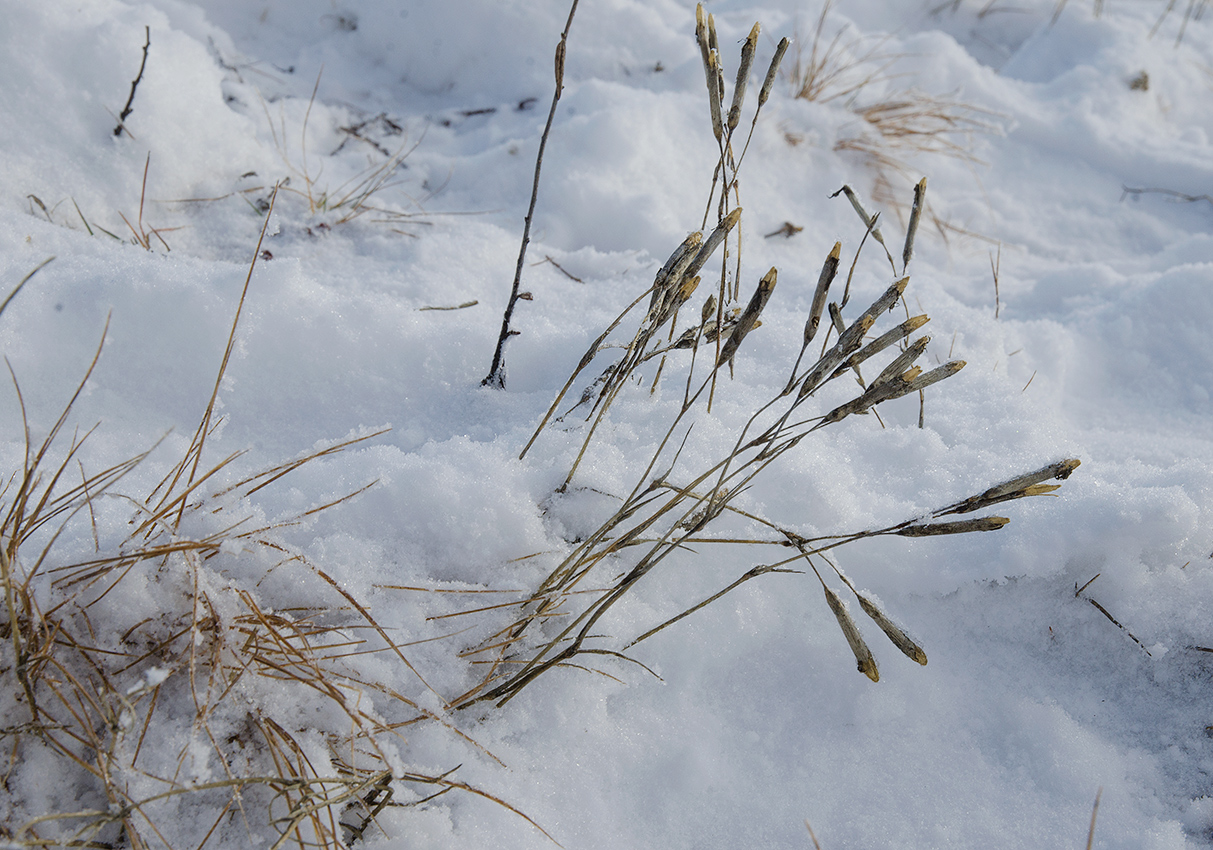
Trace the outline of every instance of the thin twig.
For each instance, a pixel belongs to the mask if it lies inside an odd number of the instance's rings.
[[[572,0],[568,18],[555,52],[555,89],[548,117],[539,144],[534,173],[532,191],[527,214],[524,221],[524,229],[511,294],[504,313],[502,326],[489,374],[482,380],[481,385],[501,389],[505,389],[506,377],[504,351],[508,338],[519,333],[511,328],[511,321],[514,308],[520,297],[520,286],[539,187],[542,160],[560,97],[562,93],[567,38],[579,0]]]
[[[124,122],[133,111],[133,103],[138,85],[144,73],[150,46],[150,27],[145,26],[145,41],[140,68],[136,77],[132,82],[129,97],[118,117],[118,123],[113,132],[114,137],[120,136],[122,132],[126,130]]]

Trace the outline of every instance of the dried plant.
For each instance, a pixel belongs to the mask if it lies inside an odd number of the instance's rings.
[[[783,388],[749,417],[728,452],[708,468],[676,474],[680,455],[692,436],[691,413],[699,408],[717,373],[734,359],[768,303],[778,276],[773,268],[763,277],[719,352],[689,384],[684,400],[630,493],[620,498],[618,507],[593,532],[583,538],[532,594],[517,603],[518,614],[502,629],[469,654],[489,670],[478,685],[452,702],[461,707],[488,700],[502,705],[550,668],[584,664],[590,654],[632,660],[624,651],[759,576],[807,566],[815,574],[862,672],[877,680],[876,663],[848,609],[823,573],[830,573],[855,596],[861,608],[903,653],[924,664],[926,653],[868,597],[858,591],[826,553],[843,545],[879,536],[923,537],[998,530],[1009,520],[996,515],[948,521],[945,517],[979,511],[1008,500],[1051,493],[1079,464],[1067,459],[989,488],[966,499],[887,527],[808,538],[732,504],[771,464],[821,430],[949,378],[964,366],[963,361],[951,361],[928,371],[914,364],[926,350],[929,337],[910,338],[928,317],[913,316],[870,339],[878,321],[901,302],[910,278],[899,276],[880,297],[843,326],[834,339],[835,323],[826,323],[826,341],[815,360],[808,355],[839,266],[839,245],[825,261],[797,359]],[[793,548],[791,556],[753,567],[721,591],[635,637],[618,644],[598,633],[604,616],[656,568],[678,570],[676,556],[712,542]],[[871,381],[860,380],[860,392],[842,403],[821,405],[818,398],[835,378],[858,372],[889,350],[895,352]],[[722,516],[742,517],[752,525],[749,532],[710,533]],[[902,255],[906,263],[912,255],[913,231],[909,232]],[[830,302],[830,316],[840,316],[844,304]]]
[[[823,6],[809,43],[808,55],[803,54],[802,39],[797,39],[796,57],[789,75],[794,96],[808,101],[824,103],[853,95],[869,85],[894,79],[891,68],[903,55],[882,52],[887,38],[868,38],[856,36],[844,41],[847,27],[840,27],[826,43],[824,38],[826,22],[833,5],[832,0],[828,0]]]
[[[290,175],[278,184],[282,190],[306,200],[309,216],[327,215],[326,226],[346,224],[366,216],[368,221],[396,226],[415,221],[422,214],[419,203],[411,210],[380,203],[383,191],[402,185],[398,175],[406,160],[421,143],[424,136],[414,141],[408,139],[400,125],[384,116],[381,122],[390,135],[406,136],[393,153],[377,143],[371,145],[383,160],[367,167],[334,188],[322,187],[323,164],[315,174],[307,147],[307,133],[320,82],[318,75],[306,109],[300,132],[298,163],[290,151],[286,118],[282,113],[274,120],[265,101],[261,102],[278,155]],[[366,127],[364,122],[341,128],[347,137],[368,141],[361,132]],[[344,140],[332,154],[338,153],[345,145]],[[295,188],[293,181],[301,182],[303,188]]]
[[[253,257],[212,395],[187,449],[158,484],[142,499],[123,495],[116,488],[151,452],[145,452],[97,472],[87,472],[81,451],[94,431],[64,435],[73,408],[100,357],[101,347],[58,419],[39,443],[33,439],[20,386],[12,376],[25,427],[26,449],[23,465],[0,486],[0,583],[5,597],[0,617],[0,735],[10,756],[0,779],[7,787],[22,765],[54,763],[76,805],[39,811],[29,794],[0,801],[0,836],[7,847],[160,847],[242,846],[347,848],[373,827],[383,808],[413,805],[452,790],[478,795],[526,817],[503,801],[452,776],[407,770],[404,729],[427,722],[464,737],[421,699],[430,688],[400,646],[355,595],[285,542],[284,529],[359,495],[367,486],[291,518],[262,521],[250,497],[297,469],[383,433],[363,433],[251,475],[233,475],[238,453],[208,461],[207,440],[219,424],[214,411],[256,262]],[[259,597],[259,585],[281,570],[295,570],[298,599],[279,589],[273,610]],[[371,656],[396,662],[391,680],[371,678],[354,659]],[[64,538],[79,539],[91,529],[94,552],[86,557],[60,555]],[[112,504],[126,505],[128,517],[115,520]],[[2,313],[32,272],[0,306]]]
[[[524,448],[524,457],[551,424],[572,385],[604,351],[622,349],[623,354],[592,381],[569,412],[586,405],[591,423],[558,495],[568,491],[602,421],[619,395],[642,378],[644,364],[659,358],[650,381],[656,382],[668,358],[682,352],[685,376],[682,400],[631,489],[591,533],[584,535],[533,592],[492,609],[514,612],[502,627],[463,654],[487,670],[476,685],[450,702],[457,708],[491,701],[500,707],[547,671],[560,667],[584,668],[595,656],[639,663],[626,650],[763,574],[801,572],[806,565],[815,575],[862,673],[877,681],[877,664],[845,602],[827,579],[842,583],[864,612],[902,653],[925,665],[925,651],[868,596],[860,593],[827,553],[843,545],[878,536],[924,537],[999,530],[1009,519],[988,515],[954,521],[943,517],[977,511],[1008,500],[1049,493],[1079,465],[1077,460],[1062,461],[987,489],[967,499],[886,527],[808,538],[733,504],[771,465],[821,430],[875,410],[880,404],[923,391],[957,373],[965,364],[954,360],[927,371],[914,363],[925,353],[929,337],[912,338],[928,317],[913,316],[872,336],[880,319],[900,304],[909,281],[907,272],[926,195],[925,178],[916,185],[899,267],[886,247],[895,280],[869,307],[844,320],[850,296],[850,274],[840,298],[829,298],[841,264],[841,243],[824,260],[796,359],[780,389],[748,418],[729,448],[706,468],[680,469],[680,456],[694,438],[693,419],[708,413],[717,379],[733,364],[770,301],[779,276],[773,267],[760,280],[747,304],[727,311],[729,256],[720,258],[720,287],[706,298],[688,328],[677,332],[680,311],[696,291],[701,271],[741,222],[742,209],[731,207],[742,157],[732,155],[732,136],[745,95],[740,73],[731,108],[725,111],[721,67],[713,20],[700,9],[696,23],[709,93],[710,122],[721,151],[713,178],[713,198],[720,188],[717,225],[706,235],[695,231],[676,248],[647,288],[593,341]],[[677,572],[694,548],[711,544],[770,546],[795,550],[789,557],[752,567],[722,590],[634,637],[614,639],[601,634],[605,617],[655,571]],[[866,229],[883,244],[876,220],[848,187],[847,192]],[[855,374],[860,390],[826,402],[835,392],[834,379]],[[632,333],[614,343],[613,336],[634,309],[648,301]],[[742,49],[742,70],[759,32],[756,24]],[[878,375],[866,381],[861,372],[884,360]],[[823,335],[820,354],[810,354],[810,344]],[[748,530],[733,529],[735,520],[750,524]],[[777,60],[768,73],[768,84],[777,72]]]

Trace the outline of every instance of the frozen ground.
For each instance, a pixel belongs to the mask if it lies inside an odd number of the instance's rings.
[[[85,612],[98,648],[139,661],[110,669],[108,688],[131,699],[73,703],[97,737],[72,750],[84,763],[109,765],[111,788],[37,736],[14,664],[11,619],[4,615],[0,837],[16,843],[73,832],[87,817],[20,828],[46,814],[108,809],[259,768],[270,745],[244,728],[281,728],[327,777],[349,717],[267,673],[200,698],[191,653],[168,641],[170,612],[196,612],[200,591],[221,622],[245,592],[265,611],[362,605],[417,670],[387,652],[347,658],[344,698],[389,723],[415,715],[356,679],[381,683],[446,721],[402,726],[381,756],[396,774],[448,775],[518,808],[567,849],[811,847],[806,818],[823,848],[1082,847],[1100,788],[1095,847],[1178,848],[1213,844],[1213,621],[1213,145],[1213,22],[1174,10],[1147,0],[1071,1],[1051,26],[1054,1],[840,0],[826,19],[821,49],[833,38],[883,74],[849,98],[798,100],[785,73],[764,109],[741,173],[743,300],[769,266],[779,267],[779,287],[680,464],[709,462],[787,378],[823,259],[838,239],[847,270],[865,229],[837,189],[849,182],[880,211],[891,244],[905,228],[870,159],[840,141],[875,137],[859,110],[910,89],[972,105],[981,133],[951,136],[973,159],[881,148],[906,161],[907,175],[886,171],[897,199],[925,174],[932,211],[950,230],[924,222],[910,269],[909,310],[931,314],[929,361],[964,358],[966,370],[927,391],[923,429],[916,404],[896,403],[822,431],[772,468],[737,504],[809,536],[892,525],[1067,456],[1083,463],[1057,494],[1000,505],[1012,522],[998,533],[860,542],[841,551],[838,563],[922,643],[931,662],[920,668],[862,624],[882,668],[879,684],[862,677],[812,575],[766,575],[628,651],[651,670],[602,655],[592,671],[552,669],[501,709],[443,710],[478,673],[459,653],[508,622],[501,611],[430,620],[485,604],[484,597],[404,589],[530,591],[634,483],[679,405],[686,361],[671,362],[659,390],[625,388],[565,497],[555,497],[586,426],[544,432],[523,461],[517,456],[583,352],[702,218],[716,160],[692,4],[684,0],[583,0],[571,28],[564,92],[547,149],[539,199],[504,393],[482,388],[509,291],[567,5],[549,0],[154,0],[0,1],[0,297],[53,254],[0,315],[0,349],[19,385],[34,441],[47,435],[106,332],[104,350],[65,430],[97,424],[70,482],[161,443],[114,491],[146,496],[184,454],[210,396],[274,183],[284,180],[249,287],[205,460],[246,452],[217,473],[210,491],[346,438],[392,428],[223,507],[269,526],[378,482],[352,500],[267,534],[313,567],[231,541],[190,567],[137,573],[83,590],[51,585],[54,571],[122,541],[133,504],[113,497],[73,516],[31,584],[44,611]],[[548,837],[504,807],[458,789],[421,805],[384,809],[366,847],[551,847]],[[611,648],[774,558],[760,547],[720,546],[676,560],[597,626]],[[131,814],[153,846],[270,846],[275,838],[255,788],[236,806],[229,788],[173,796]],[[781,36],[797,39],[783,67],[808,60],[820,5],[793,0],[712,1],[729,86],[742,39],[760,21],[755,88]],[[0,467],[7,481],[26,455],[17,395],[10,386],[0,397]],[[850,318],[890,284],[889,266],[869,239],[856,269]],[[341,199],[367,173],[389,177],[360,217]],[[113,132],[139,66],[147,27],[148,59],[121,136]],[[417,801],[436,789],[398,781],[394,802]],[[50,527],[21,550],[20,570],[33,568]],[[184,531],[197,537],[229,525],[209,512]],[[111,824],[96,840],[131,842]],[[765,238],[789,221],[803,231]]]

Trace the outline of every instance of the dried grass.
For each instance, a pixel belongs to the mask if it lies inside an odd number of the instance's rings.
[[[424,134],[415,141],[410,140],[401,125],[384,116],[340,128],[347,138],[332,153],[339,153],[350,138],[369,144],[383,158],[334,188],[321,185],[323,166],[314,174],[307,146],[308,126],[320,83],[318,74],[299,134],[298,162],[291,151],[285,115],[281,114],[274,120],[265,101],[260,101],[279,156],[290,176],[280,183],[283,190],[306,201],[309,215],[326,217],[325,226],[343,225],[365,217],[368,222],[396,227],[416,223],[424,215],[417,200],[409,199],[415,209],[406,209],[381,203],[380,199],[385,191],[403,185],[398,175],[406,160],[424,139]],[[371,122],[382,126],[390,136],[403,136],[403,141],[391,152],[363,133]],[[299,181],[303,188],[295,188],[292,181]]]
[[[841,99],[858,119],[834,141],[834,150],[857,153],[873,174],[873,198],[902,217],[905,185],[913,182],[917,162],[923,157],[946,156],[975,166],[982,163],[973,150],[977,136],[1001,133],[997,114],[960,99],[956,94],[931,94],[912,86],[899,88],[893,84],[907,74],[895,72],[896,64],[907,55],[885,51],[887,39],[856,36],[846,40],[847,27],[840,28],[826,40],[827,20],[833,5],[831,0],[824,4],[811,37],[802,41],[809,43],[807,54],[799,47],[790,75],[793,96],[822,104]],[[932,222],[945,238],[951,232],[963,232],[927,210]],[[867,95],[876,90],[884,92],[873,99]]]
[[[355,596],[283,541],[282,529],[358,495],[365,487],[293,518],[261,523],[249,497],[301,467],[382,434],[362,434],[251,475],[232,476],[239,453],[208,461],[207,440],[218,424],[214,410],[261,245],[260,240],[240,299],[216,383],[191,442],[163,479],[143,498],[122,495],[116,487],[147,458],[150,450],[96,472],[86,472],[81,452],[94,431],[66,433],[72,411],[101,355],[100,347],[58,419],[39,443],[33,439],[20,386],[12,376],[27,436],[24,464],[0,486],[0,578],[5,598],[0,620],[0,680],[7,724],[0,732],[10,759],[0,780],[7,785],[20,764],[52,763],[56,779],[75,789],[77,809],[31,810],[24,794],[0,806],[0,837],[8,847],[348,847],[366,834],[386,807],[417,805],[451,789],[483,797],[531,821],[503,800],[451,777],[404,769],[404,728],[427,722],[462,737],[442,716],[402,690],[431,690],[399,645]],[[312,578],[301,608],[272,610],[258,597],[258,577],[286,567]],[[153,589],[168,605],[151,612],[114,610],[116,593],[138,596],[131,584]],[[66,535],[79,539],[82,522],[94,538],[94,555],[61,559],[58,542]],[[369,654],[396,662],[391,681],[368,678],[350,659]],[[130,521],[118,535],[103,509],[115,499],[130,507]],[[314,709],[315,720],[301,723],[288,708]]]

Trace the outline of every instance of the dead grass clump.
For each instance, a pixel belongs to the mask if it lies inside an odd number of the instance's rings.
[[[383,433],[364,433],[248,476],[233,474],[239,453],[208,461],[207,440],[218,425],[215,406],[256,262],[253,258],[211,398],[185,452],[145,497],[131,497],[116,488],[147,458],[150,450],[99,471],[88,471],[81,451],[94,431],[66,433],[71,412],[100,357],[100,347],[79,385],[42,441],[33,438],[20,385],[13,381],[24,424],[26,450],[22,466],[0,484],[0,717],[0,734],[7,757],[0,771],[0,838],[11,847],[348,847],[368,833],[386,807],[412,806],[454,789],[509,805],[451,775],[409,770],[404,733],[416,724],[435,724],[462,738],[430,705],[442,705],[403,650],[353,593],[284,542],[284,529],[357,496],[365,487],[292,518],[265,521],[250,497],[291,472]],[[267,575],[295,570],[298,599],[276,592],[277,610],[268,606],[257,588]],[[368,676],[357,660],[369,656],[393,662],[391,680]],[[93,552],[80,555],[81,542],[91,540]]]
[[[877,202],[903,216],[905,188],[914,181],[915,161],[924,156],[945,156],[973,165],[981,164],[973,149],[976,136],[999,132],[996,113],[960,100],[955,94],[931,94],[912,86],[899,88],[894,83],[907,74],[894,72],[895,65],[907,55],[884,51],[887,38],[844,37],[848,28],[842,27],[827,39],[826,24],[833,2],[824,3],[806,53],[800,46],[789,76],[794,97],[821,103],[842,99],[858,120],[834,141],[834,150],[858,153],[873,175],[873,196]],[[927,214],[942,234],[961,229],[949,225],[928,209]],[[885,93],[872,98],[866,96],[877,88]]]
[[[826,22],[834,1],[828,0],[823,6],[809,43],[809,49],[806,56],[802,44],[805,40],[797,38],[796,55],[789,74],[793,95],[797,98],[814,102],[825,103],[853,95],[869,85],[894,79],[891,68],[903,55],[882,52],[888,38],[868,38],[856,36],[843,40],[848,28],[840,27],[828,41],[824,40]]]
[[[379,159],[333,188],[322,185],[323,163],[314,167],[307,145],[308,128],[320,81],[318,75],[306,109],[299,134],[298,161],[291,151],[285,114],[280,112],[276,122],[265,101],[261,102],[279,156],[290,177],[280,182],[285,191],[306,201],[309,216],[325,216],[326,227],[346,224],[365,217],[367,221],[387,225],[395,230],[418,219],[422,215],[416,202],[412,201],[414,210],[382,202],[385,191],[403,185],[399,175],[408,157],[420,144],[424,136],[414,141],[409,139],[402,126],[385,114],[340,127],[344,138],[330,156],[340,153],[351,140],[372,148],[372,157]],[[398,137],[401,141],[392,149],[387,149],[375,136]],[[292,184],[296,181],[302,185],[298,188]],[[405,231],[398,231],[405,235],[414,235]]]

